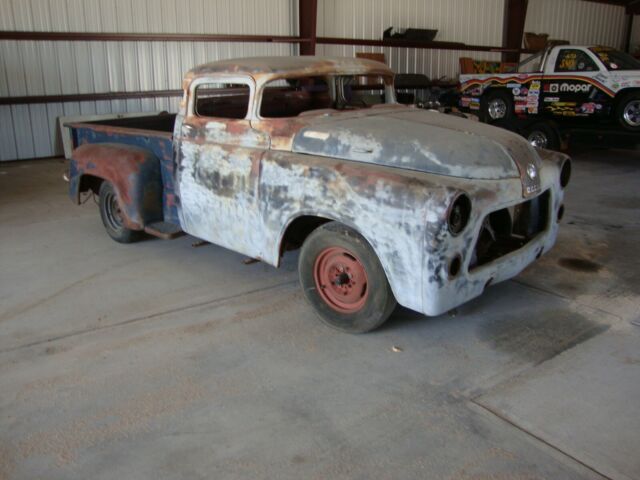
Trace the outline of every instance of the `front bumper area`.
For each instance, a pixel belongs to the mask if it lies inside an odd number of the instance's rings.
[[[549,182],[541,194],[537,196],[548,211],[540,213],[545,223],[532,233],[522,245],[512,245],[497,253],[480,261],[477,254],[479,239],[490,215],[496,212],[525,205],[527,201],[521,199],[514,201],[480,205],[472,223],[467,226],[468,232],[461,238],[451,239],[444,250],[427,254],[423,287],[423,313],[433,316],[442,314],[482,294],[488,286],[514,277],[543,254],[550,250],[555,243],[558,231],[558,212],[562,205],[564,191],[559,186]],[[460,266],[455,274],[451,274],[451,262],[455,257],[459,258]]]

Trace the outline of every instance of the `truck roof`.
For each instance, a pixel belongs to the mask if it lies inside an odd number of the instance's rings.
[[[365,59],[345,57],[299,56],[274,56],[270,57],[252,57],[222,60],[199,65],[187,72],[185,78],[190,79],[215,73],[221,73],[240,74],[252,76],[257,80],[263,77],[270,78],[281,76],[295,76],[332,74],[368,74],[393,75],[393,71],[383,63]]]

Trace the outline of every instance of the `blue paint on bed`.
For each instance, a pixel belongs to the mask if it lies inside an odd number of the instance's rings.
[[[173,143],[171,137],[159,135],[150,135],[134,131],[127,133],[112,131],[105,131],[101,129],[95,129],[89,126],[72,127],[74,147],[86,144],[116,143],[143,148],[151,152],[159,159],[163,188],[162,194],[164,222],[179,224],[174,184],[174,172]]]

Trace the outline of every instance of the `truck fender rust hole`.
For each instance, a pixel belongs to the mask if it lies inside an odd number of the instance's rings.
[[[569,183],[571,176],[571,161],[567,159],[564,163],[561,169],[560,180],[560,184],[562,188],[565,188]]]
[[[454,278],[459,274],[461,267],[462,260],[460,255],[457,255],[450,261],[449,266],[449,274],[450,278]]]

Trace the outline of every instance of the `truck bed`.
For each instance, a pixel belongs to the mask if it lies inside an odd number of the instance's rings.
[[[84,122],[82,123],[93,125],[101,125],[117,127],[128,129],[143,130],[157,132],[172,133],[175,121],[176,114],[162,113],[164,114],[135,117],[129,117],[89,122]]]
[[[176,116],[175,114],[161,114],[139,117],[134,117],[68,124],[67,127],[71,129],[73,145],[74,149],[82,145],[103,143],[122,144],[139,147],[150,151],[159,159],[163,186],[163,202],[164,222],[179,224],[175,200],[173,148],[173,128]]]

